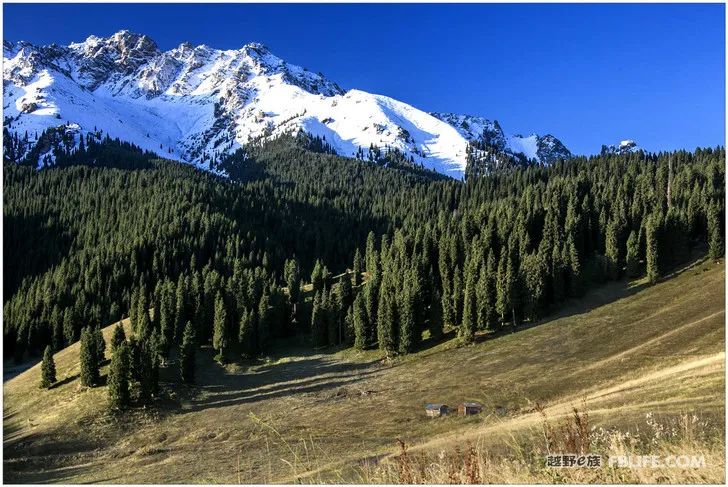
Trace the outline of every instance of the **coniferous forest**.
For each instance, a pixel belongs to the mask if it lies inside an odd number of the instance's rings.
[[[222,177],[145,153],[130,145],[102,137],[89,139],[71,152],[55,155],[56,166],[43,169],[4,160],[4,354],[17,360],[49,354],[81,339],[89,364],[98,359],[98,329],[129,316],[136,339],[126,344],[122,329],[111,370],[124,370],[129,360],[142,360],[140,381],[153,395],[155,367],[177,349],[184,380],[194,382],[194,349],[201,344],[211,344],[221,360],[249,359],[274,350],[280,337],[304,335],[312,347],[343,345],[403,354],[416,350],[425,330],[435,339],[453,328],[464,342],[473,341],[477,331],[496,330],[547,317],[565,302],[606,281],[644,276],[653,284],[698,251],[717,259],[724,253],[724,148],[654,154],[607,154],[563,160],[550,166],[518,165],[487,175],[471,170],[466,181],[454,181],[398,160],[371,162],[332,155],[324,145],[285,137],[241,151],[218,163],[230,176]],[[112,381],[115,397],[122,402],[128,393],[126,384]]]

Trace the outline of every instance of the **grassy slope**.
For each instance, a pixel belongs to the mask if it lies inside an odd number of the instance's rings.
[[[349,466],[395,452],[395,438],[402,438],[415,449],[446,449],[465,439],[499,442],[540,421],[534,404],[544,405],[551,418],[568,413],[570,406],[588,407],[593,424],[628,427],[649,411],[663,416],[691,412],[720,423],[724,415],[725,365],[724,306],[725,266],[703,262],[654,287],[644,288],[638,283],[612,283],[590,294],[544,324],[460,348],[451,340],[389,364],[380,362],[378,352],[311,353],[292,344],[289,356],[251,367],[231,366],[224,370],[213,362],[209,351],[201,352],[198,387],[192,390],[178,386],[175,366],[163,371],[166,389],[175,391],[154,410],[134,410],[120,420],[104,415],[106,388],[78,389],[77,344],[56,355],[60,386],[46,392],[38,392],[39,365],[4,383],[5,481],[106,482],[246,482],[360,480]],[[481,416],[425,419],[422,405],[432,401],[454,405],[465,399],[483,402],[487,412]],[[497,404],[509,410],[505,419],[490,414]]]

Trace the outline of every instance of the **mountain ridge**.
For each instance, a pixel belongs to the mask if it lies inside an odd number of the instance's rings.
[[[464,175],[468,161],[468,145],[485,142],[506,157],[546,164],[572,155],[554,135],[507,135],[496,121],[470,115],[430,113],[393,98],[356,89],[345,90],[321,73],[314,73],[279,58],[261,43],[248,43],[239,49],[223,50],[184,42],[172,49],[162,52],[151,37],[122,30],[108,37],[89,36],[85,41],[63,45],[36,46],[27,42],[4,42],[4,126],[12,134],[28,134],[28,150],[35,144],[41,131],[71,125],[79,136],[99,130],[159,154],[193,164],[204,169],[216,170],[219,159],[252,141],[300,131],[325,140],[338,155],[371,159],[371,152],[397,150],[413,163],[460,179]]]

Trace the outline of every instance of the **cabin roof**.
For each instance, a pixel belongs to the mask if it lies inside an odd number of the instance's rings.
[[[476,407],[478,408],[482,406],[478,403],[474,402],[466,402],[462,404],[462,406],[467,407]]]
[[[426,409],[439,409],[447,405],[443,404],[435,403],[430,403],[425,406]]]

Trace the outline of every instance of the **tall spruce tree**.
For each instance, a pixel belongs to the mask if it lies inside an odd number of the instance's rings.
[[[111,408],[116,409],[125,409],[130,403],[130,392],[129,388],[130,368],[130,354],[129,347],[125,342],[121,342],[115,348],[112,355],[111,363],[109,368],[108,385],[109,403]]]
[[[400,312],[398,340],[398,352],[404,354],[409,353],[413,351],[419,342],[418,335],[421,335],[418,329],[417,293],[416,284],[410,276],[402,290],[399,305]]]
[[[637,234],[633,229],[629,235],[627,242],[626,257],[626,263],[627,275],[632,278],[640,276],[639,247],[639,243]]]
[[[571,234],[567,236],[564,259],[567,263],[569,272],[568,289],[569,296],[574,297],[579,296],[583,293],[584,283],[582,273],[582,267],[580,255],[575,237]]]
[[[137,313],[138,313],[139,299],[139,295],[140,289],[135,287],[132,291],[129,308],[129,317],[131,328],[134,333],[138,333],[138,329],[139,325]]]
[[[274,314],[271,305],[271,297],[267,290],[262,293],[262,295],[258,305],[257,316],[257,329],[258,349],[262,351],[266,350],[270,343],[271,338],[273,334],[274,324]]]
[[[373,344],[376,338],[376,329],[378,321],[379,309],[379,297],[382,278],[381,272],[375,266],[375,270],[373,274],[369,274],[369,278],[364,287],[364,291],[365,303],[368,327],[370,334],[369,343]],[[376,259],[374,262],[378,262]]]
[[[174,283],[168,280],[160,300],[159,309],[159,328],[161,332],[160,337],[160,341],[161,347],[164,351],[164,355],[166,356],[174,339],[176,324],[175,312],[175,307],[173,299],[173,292],[170,288]]]
[[[180,351],[180,371],[183,381],[188,384],[194,384],[196,363],[196,336],[194,328],[190,320],[185,324]]]
[[[126,337],[123,326],[119,321],[114,328],[111,341],[111,350],[112,354],[115,352],[119,345],[120,345],[126,341]]]
[[[314,268],[311,275],[311,281],[314,292],[321,291],[326,286],[329,272],[326,267],[319,258],[315,263]]]
[[[505,283],[508,289],[508,301],[510,309],[512,322],[514,326],[518,326],[518,315],[522,305],[523,294],[521,288],[520,276],[515,262],[515,258],[512,251],[508,253],[506,264]]]
[[[369,347],[369,336],[370,338],[369,326],[364,299],[364,293],[360,291],[354,300],[353,307],[354,344],[354,347],[358,350],[363,350]]]
[[[605,256],[607,260],[608,272],[608,277],[613,280],[615,280],[619,278],[621,267],[621,257],[619,237],[620,229],[619,221],[614,217],[607,225],[605,243]]]
[[[365,251],[365,264],[367,273],[370,280],[374,274],[377,273],[379,265],[379,257],[378,253],[376,249],[376,238],[374,232],[370,231],[367,236]]]
[[[244,310],[241,316],[239,327],[238,340],[242,351],[248,358],[252,358],[258,355],[257,332],[256,334],[257,322],[257,313],[253,310]]]
[[[284,266],[284,278],[288,289],[289,301],[291,305],[296,305],[299,300],[301,279],[300,276],[300,268],[297,260],[295,257],[287,260]]]
[[[52,317],[53,327],[52,343],[52,347],[54,351],[60,351],[64,346],[65,341],[63,327],[62,314],[54,312]]]
[[[395,332],[398,327],[397,307],[394,298],[394,290],[390,288],[389,283],[386,281],[381,284],[378,306],[377,337],[380,351],[391,352],[395,350],[398,342]]]
[[[315,347],[320,347],[326,345],[327,331],[325,313],[325,291],[323,290],[315,293],[313,301],[311,321],[311,325],[312,341]]]
[[[99,384],[99,363],[96,351],[97,347],[95,336],[91,328],[86,327],[82,329],[80,343],[80,380],[82,385],[88,387],[93,387]]]
[[[145,338],[149,336],[153,328],[149,310],[149,303],[146,291],[143,289],[139,292],[138,299],[136,316],[137,324],[135,331],[140,337]]]
[[[649,283],[653,284],[657,282],[661,275],[659,240],[660,226],[660,215],[654,214],[647,219],[646,234],[646,270]]]
[[[325,315],[327,331],[327,343],[330,345],[335,345],[339,343],[339,339],[342,323],[341,311],[339,305],[336,294],[332,288],[327,294],[325,300]]]
[[[141,342],[140,353],[140,364],[141,366],[139,383],[140,399],[143,403],[147,403],[151,402],[152,397],[157,394],[158,390],[159,365],[157,352],[156,333],[153,332],[148,338]]]
[[[511,308],[510,301],[510,286],[507,277],[508,258],[506,249],[505,247],[501,249],[500,258],[497,269],[496,292],[496,309],[501,323],[505,323],[508,317],[509,312]]]
[[[485,265],[481,267],[476,295],[478,306],[478,314],[480,327],[483,329],[493,329],[497,326],[496,301],[496,278],[497,271],[495,257],[492,251],[489,250]]]
[[[65,343],[69,345],[76,341],[76,330],[72,308],[69,307],[64,310],[63,317],[63,331],[64,335]]]
[[[353,263],[353,286],[359,286],[362,281],[362,275],[364,263],[358,246],[355,251]]]
[[[336,300],[338,305],[340,309],[345,310],[349,308],[353,303],[353,295],[352,282],[350,276],[347,274],[343,274],[339,279],[338,284],[336,288]]]
[[[349,347],[354,345],[355,336],[354,329],[354,308],[353,303],[346,311],[344,318],[344,324],[343,343]]]
[[[520,273],[526,289],[526,302],[524,308],[524,313],[529,319],[533,321],[543,314],[545,306],[546,280],[548,273],[547,264],[542,253],[538,252],[526,255],[522,259]]]
[[[712,204],[708,207],[707,218],[709,253],[710,258],[716,261],[722,257],[724,252],[724,240],[722,236],[721,227],[722,228],[720,214],[717,205]]]
[[[181,273],[177,282],[175,300],[175,319],[176,317],[174,340],[177,343],[181,343],[186,322],[192,320],[191,301],[188,292],[188,277],[184,276]]]
[[[478,317],[477,308],[477,291],[476,291],[479,274],[479,269],[476,261],[473,257],[466,267],[463,310],[462,321],[460,325],[458,334],[464,343],[470,343],[474,342],[475,332],[478,326],[477,321]]]
[[[451,300],[453,325],[458,326],[462,323],[462,318],[464,299],[464,287],[463,274],[459,266],[455,266]]]
[[[56,381],[56,369],[51,346],[49,344],[45,349],[41,366],[41,377],[40,388],[50,388]]]
[[[225,359],[225,351],[228,345],[227,328],[227,312],[224,300],[221,294],[218,293],[215,300],[213,328],[213,347],[218,353],[218,357],[221,361]]]
[[[106,343],[101,330],[97,325],[93,330],[94,335],[95,347],[95,352],[98,362],[99,366],[101,366],[105,360]]]

